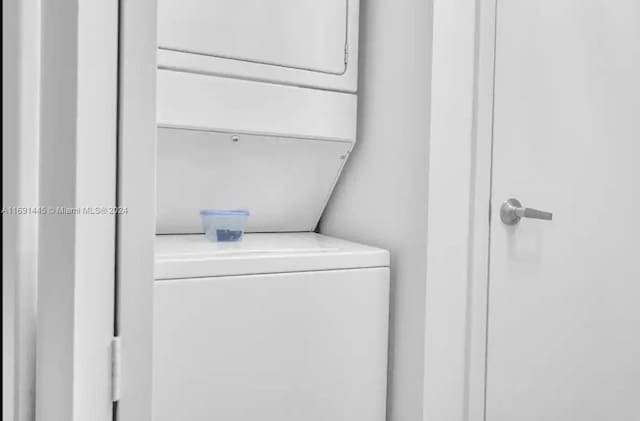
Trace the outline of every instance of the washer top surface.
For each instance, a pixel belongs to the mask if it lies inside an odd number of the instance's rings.
[[[389,266],[389,251],[351,242],[311,232],[299,233],[246,233],[240,242],[210,242],[202,235],[157,235],[155,245],[155,280],[276,273],[367,268]]]

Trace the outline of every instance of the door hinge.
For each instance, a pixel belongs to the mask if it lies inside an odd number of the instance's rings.
[[[111,345],[111,389],[112,401],[115,402],[119,401],[120,398],[121,388],[121,339],[118,337],[113,337]]]

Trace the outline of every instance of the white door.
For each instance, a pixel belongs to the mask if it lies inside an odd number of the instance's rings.
[[[490,267],[486,421],[569,421],[640,420],[640,186],[640,2],[636,0],[498,0],[497,22],[494,134]],[[522,218],[516,225],[503,224],[499,210],[504,200],[517,198],[525,206],[553,212],[553,221]]]

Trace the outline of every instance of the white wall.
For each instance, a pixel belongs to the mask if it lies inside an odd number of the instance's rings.
[[[3,0],[3,209],[13,206],[36,207],[38,202],[38,159],[40,31],[40,0]],[[34,419],[36,306],[37,258],[37,217],[33,215],[23,215],[19,216],[3,214],[3,421],[29,421]]]
[[[400,0],[363,0],[361,4],[360,39],[359,112],[357,143],[322,219],[319,230],[323,233],[385,248],[391,251],[391,294],[388,417],[390,421],[416,421],[422,419],[424,370],[424,334],[427,228],[428,165],[432,7],[431,1]]]

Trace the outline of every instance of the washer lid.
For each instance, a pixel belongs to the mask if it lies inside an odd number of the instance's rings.
[[[170,279],[292,272],[365,268],[389,266],[389,252],[384,250],[310,232],[302,233],[264,233],[246,234],[240,242],[210,242],[202,235],[157,235],[155,246],[155,280]]]

